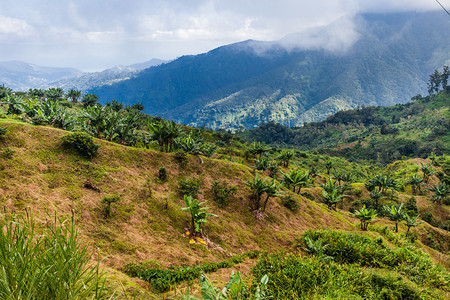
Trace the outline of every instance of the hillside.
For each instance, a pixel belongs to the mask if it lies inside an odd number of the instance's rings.
[[[359,232],[359,222],[346,211],[351,207],[359,207],[356,202],[369,195],[363,183],[373,174],[381,170],[369,165],[358,165],[339,158],[332,158],[335,170],[358,172],[347,197],[336,211],[327,208],[320,199],[322,190],[318,183],[325,183],[326,174],[323,166],[330,157],[298,152],[291,162],[291,168],[279,167],[286,172],[294,168],[307,169],[315,165],[319,171],[316,181],[303,188],[303,194],[297,194],[283,187],[284,196],[271,198],[262,219],[257,219],[249,207],[252,201],[251,189],[244,183],[254,178],[253,173],[258,172],[264,179],[268,173],[256,171],[252,166],[256,158],[241,156],[238,148],[231,155],[225,146],[212,158],[189,155],[184,163],[178,154],[124,146],[101,140],[95,140],[100,146],[98,155],[90,160],[62,147],[60,138],[69,133],[58,129],[21,123],[13,116],[0,120],[0,126],[8,129],[1,142],[0,171],[0,193],[4,212],[22,214],[27,207],[41,224],[49,221],[47,215],[57,211],[60,215],[70,217],[72,213],[78,221],[81,241],[88,245],[95,261],[100,259],[102,268],[108,275],[108,288],[124,294],[121,298],[137,297],[142,299],[167,297],[174,294],[175,288],[186,289],[178,285],[170,285],[170,294],[159,293],[154,282],[150,285],[142,280],[129,277],[124,272],[126,263],[134,263],[160,269],[225,261],[232,255],[257,250],[272,252],[280,250],[298,253],[293,244],[306,230],[326,228],[347,232]],[[189,225],[189,215],[180,209],[184,206],[179,186],[180,179],[197,179],[200,185],[199,201],[207,200],[210,211],[219,217],[209,217],[204,229],[207,246],[191,241],[183,234]],[[434,283],[430,277],[425,278],[422,286],[405,278],[400,271],[386,271],[381,267],[372,267],[379,279],[388,282],[396,277],[395,284],[431,299],[444,299],[448,292],[448,271],[438,271]],[[434,262],[448,266],[449,233],[424,222],[413,230],[418,240],[413,244],[430,254]],[[434,225],[441,225],[448,221],[449,209],[447,205],[437,205],[430,202],[431,192],[425,191],[415,197],[420,214],[432,213]],[[403,234],[391,234],[392,221],[380,218],[368,234],[371,238],[379,237],[392,249],[404,247]],[[250,277],[250,270],[258,261],[251,255],[233,266],[208,274],[213,283],[220,285],[227,281],[232,269],[241,271]],[[228,205],[220,206],[213,199],[211,187],[215,179],[237,187],[237,192],[229,198]],[[389,168],[400,178],[419,172],[419,162],[428,163],[427,159],[398,162]],[[412,196],[408,188],[401,192],[394,192],[386,203],[405,202]],[[118,202],[111,205],[110,217],[105,217],[103,199],[117,194]],[[298,204],[298,210],[289,210],[283,200],[288,196]],[[166,181],[158,179],[160,167],[166,168],[168,177]],[[99,191],[83,188],[87,181]],[[426,268],[435,270],[430,260]],[[401,232],[406,232],[403,222],[400,226]],[[275,282],[276,276],[270,275],[270,282]],[[275,158],[279,152],[273,149]],[[431,182],[439,182],[434,176]],[[388,286],[385,294],[393,288]]]
[[[446,30],[449,21],[447,15],[436,12],[421,13],[373,14],[359,16],[354,20],[358,40],[344,52],[332,52],[328,50],[295,48],[288,50],[282,46],[283,41],[275,42],[247,41],[218,48],[204,54],[193,56],[184,56],[168,64],[147,70],[128,80],[108,86],[99,87],[92,90],[104,101],[116,99],[127,104],[143,102],[147,113],[172,119],[180,123],[211,128],[253,128],[264,122],[272,121],[289,126],[298,126],[306,122],[319,121],[340,110],[365,105],[390,105],[407,102],[413,95],[425,93],[429,73],[445,64],[450,58],[449,40]],[[311,32],[313,36],[329,30],[322,27],[319,32]],[[341,26],[339,21],[329,27]]]
[[[257,128],[239,133],[239,135],[248,141],[258,141],[274,145],[286,147],[294,147],[301,150],[314,150],[320,153],[339,156],[352,160],[368,160],[384,164],[389,163],[404,157],[427,157],[432,153],[439,155],[450,153],[450,93],[442,91],[438,94],[425,97],[415,96],[412,102],[385,107],[376,107],[372,106],[343,111],[337,113],[320,122],[312,122],[300,127],[286,127],[280,124],[270,123],[262,124]]]

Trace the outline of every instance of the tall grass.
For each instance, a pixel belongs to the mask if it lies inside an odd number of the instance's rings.
[[[0,299],[106,299],[105,279],[103,274],[99,272],[98,264],[93,266],[89,265],[90,256],[85,246],[80,245],[78,238],[78,233],[73,219],[64,221],[56,215],[41,228],[37,228],[32,216],[28,212],[26,217],[9,214],[0,214],[0,265]]]

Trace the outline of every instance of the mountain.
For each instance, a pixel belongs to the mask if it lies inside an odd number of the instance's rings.
[[[181,123],[212,128],[236,128],[240,126],[252,128],[263,122],[274,121],[289,126],[297,126],[307,122],[322,120],[336,111],[364,105],[389,105],[408,102],[413,95],[426,93],[428,75],[434,70],[450,62],[450,38],[448,31],[450,19],[442,12],[369,14],[356,16],[349,27],[342,19],[329,26],[292,35],[276,42],[246,41],[221,47],[200,55],[182,57],[170,63],[146,70],[129,79],[106,86],[101,86],[91,90],[98,95],[102,101],[118,100],[128,104],[142,102],[148,113],[165,117]]]
[[[80,74],[74,77],[66,78],[53,82],[49,83],[48,87],[59,87],[65,90],[76,89],[83,91],[94,88],[101,85],[108,85],[128,79],[134,76],[139,72],[145,69],[167,63],[168,61],[154,58],[148,61],[127,66],[118,66],[99,72],[89,72]]]
[[[5,61],[0,63],[0,84],[15,90],[26,90],[30,88],[36,88],[62,78],[71,77],[81,74],[81,71],[73,68],[60,68],[40,66],[19,61]]]
[[[142,63],[133,64],[128,66],[118,66],[99,72],[83,72],[79,70],[71,68],[56,68],[39,66],[18,61],[14,61],[0,62],[0,83],[14,90],[27,90],[31,88],[38,88],[47,89],[51,87],[59,87],[65,90],[76,89],[83,91],[93,88],[100,85],[105,85],[131,78],[135,74],[142,70],[168,62],[167,60],[153,59]]]

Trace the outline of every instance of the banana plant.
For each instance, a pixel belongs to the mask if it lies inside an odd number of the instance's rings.
[[[186,207],[180,208],[184,211],[190,212],[191,216],[190,232],[196,236],[202,236],[202,230],[201,225],[207,222],[206,218],[209,216],[219,217],[217,215],[206,212],[210,208],[204,205],[207,201],[199,202],[198,199],[193,198],[192,196],[184,195],[184,200]]]

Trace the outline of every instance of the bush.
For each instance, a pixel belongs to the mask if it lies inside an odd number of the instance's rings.
[[[6,134],[8,130],[8,128],[4,127],[0,127],[0,140],[3,139]]]
[[[197,179],[191,178],[187,178],[189,179],[182,179],[178,181],[179,189],[181,195],[186,195],[194,197],[197,197],[198,194],[200,189],[200,181]]]
[[[228,186],[226,182],[224,182],[220,183],[219,181],[215,180],[212,185],[211,187],[211,191],[213,194],[213,200],[217,202],[220,206],[225,206],[228,204],[229,196],[236,192],[238,187],[234,186]]]
[[[0,277],[0,299],[101,299],[106,298],[106,290],[104,286],[105,279],[103,274],[99,272],[98,265],[90,266],[90,256],[86,247],[80,245],[74,220],[64,221],[55,216],[51,222],[46,221],[42,232],[36,233],[36,225],[32,217],[26,218],[11,216],[0,215],[0,227],[5,230],[0,230],[0,263],[3,271]]]
[[[88,158],[91,158],[96,155],[99,147],[99,145],[94,143],[94,141],[92,137],[86,133],[82,132],[74,132],[62,137],[62,142],[64,147],[66,148],[75,150],[79,154]]]
[[[187,163],[188,162],[187,155],[184,151],[176,151],[175,154],[174,158],[176,162],[177,163],[181,166],[185,166]]]
[[[300,207],[296,199],[295,199],[290,196],[286,196],[288,197],[284,197],[282,201],[283,206],[285,206],[285,207],[293,212],[297,211],[299,208]]]
[[[425,212],[422,214],[422,218],[425,222],[430,223],[432,222],[433,218],[433,216],[431,212]]]
[[[158,176],[159,180],[163,181],[163,182],[167,180],[167,172],[165,167],[160,167],[158,172]]]
[[[9,147],[5,147],[7,148],[3,148],[1,153],[1,157],[5,158],[6,159],[10,159],[14,156],[15,152],[15,150]]]
[[[103,214],[105,218],[109,218],[111,215],[111,204],[114,203],[115,203],[121,200],[121,198],[119,195],[115,194],[110,194],[112,195],[108,195],[102,198],[102,203],[106,204],[105,205],[103,209]]]

